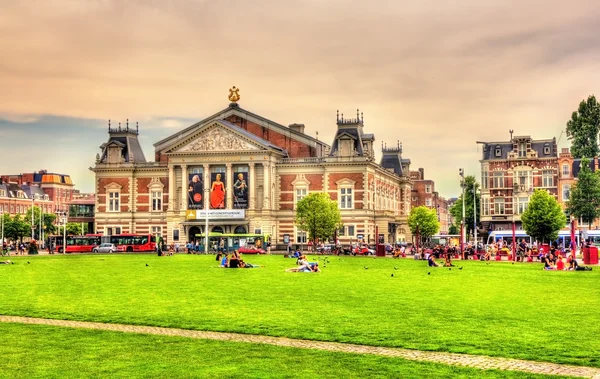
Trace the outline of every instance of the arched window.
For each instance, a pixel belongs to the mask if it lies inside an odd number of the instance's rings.
[[[212,232],[217,233],[224,233],[223,228],[219,226],[216,226],[212,228]]]
[[[234,234],[246,234],[246,228],[243,226],[237,226],[234,231]]]

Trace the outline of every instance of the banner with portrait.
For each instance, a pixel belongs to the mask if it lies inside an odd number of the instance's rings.
[[[233,209],[248,209],[249,189],[248,176],[248,172],[234,172],[233,197]]]
[[[225,173],[211,173],[211,185],[210,198],[209,200],[211,209],[226,209],[226,190]]]
[[[200,173],[192,173],[188,174],[188,184],[187,192],[188,200],[188,209],[203,209],[204,199],[203,200],[204,192],[204,188],[202,179],[203,175]]]

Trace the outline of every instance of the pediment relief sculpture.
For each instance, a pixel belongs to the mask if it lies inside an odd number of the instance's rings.
[[[229,151],[252,150],[259,150],[257,146],[246,141],[234,134],[221,127],[215,127],[217,128],[212,128],[178,150],[177,152],[215,151]]]

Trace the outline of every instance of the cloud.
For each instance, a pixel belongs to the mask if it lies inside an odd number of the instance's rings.
[[[81,144],[94,149],[106,140],[107,121],[139,123],[147,158],[153,156],[151,144],[228,106],[228,88],[235,85],[241,88],[241,107],[285,125],[295,122],[306,124],[306,132],[330,143],[335,133],[335,110],[351,115],[358,107],[365,113],[366,131],[374,133],[378,144],[382,141],[394,145],[399,138],[403,143],[405,155],[415,167],[425,167],[427,177],[435,180],[442,195],[451,196],[460,190],[454,177],[458,167],[477,174],[480,156],[474,141],[507,139],[509,129],[538,138],[558,137],[579,102],[600,87],[597,63],[600,59],[600,46],[596,37],[600,32],[600,9],[596,1],[584,0],[572,3],[555,0],[508,1],[379,1],[374,4],[342,0],[320,1],[171,1],[54,1],[30,5],[2,0],[4,4],[0,19],[2,59],[0,69],[0,114],[11,114],[3,119],[12,122],[10,144],[16,146],[24,136],[46,136],[51,139],[64,132],[79,136]],[[0,121],[0,133],[5,140],[9,130]]]

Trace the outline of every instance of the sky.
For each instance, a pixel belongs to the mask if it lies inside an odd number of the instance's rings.
[[[451,197],[460,193],[459,167],[469,175],[479,176],[481,149],[475,141],[509,141],[509,130],[538,139],[557,138],[560,147],[569,147],[564,127],[579,103],[600,88],[600,4],[595,0],[557,1],[475,0],[367,1],[318,0],[126,1],[92,0],[0,1],[0,149],[3,153],[0,172],[13,174],[43,169],[71,175],[77,188],[86,193],[94,190],[93,164],[100,145],[108,140],[107,123],[139,123],[141,143],[148,161],[154,157],[152,144],[227,107],[230,86],[240,87],[240,107],[282,124],[305,123],[305,132],[331,144],[336,130],[336,110],[353,117],[357,108],[364,113],[365,132],[375,134],[376,146],[403,144],[403,157],[411,159],[411,169],[424,168],[426,178],[434,180],[440,196]]]

